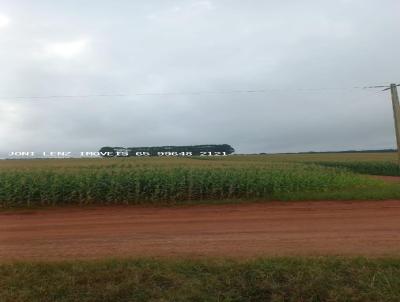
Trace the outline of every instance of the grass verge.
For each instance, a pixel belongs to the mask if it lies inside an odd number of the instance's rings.
[[[66,301],[199,301],[400,301],[400,259],[379,259],[322,257],[324,258],[277,258],[242,261],[216,260],[113,260],[48,263],[17,263],[0,265],[0,301],[5,302],[27,301],[31,302]]]

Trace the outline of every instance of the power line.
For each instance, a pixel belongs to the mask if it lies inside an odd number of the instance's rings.
[[[8,97],[4,96],[0,97],[0,99],[43,99],[62,98],[80,98],[99,97],[123,97],[127,95],[119,94],[93,94],[91,95],[57,95],[37,96],[10,96]]]
[[[217,94],[249,94],[264,93],[288,91],[295,91],[299,92],[304,91],[309,92],[326,91],[345,91],[361,89],[364,90],[370,89],[385,88],[383,91],[390,89],[390,85],[376,85],[372,86],[357,86],[340,88],[336,87],[328,88],[327,87],[321,88],[293,88],[289,89],[283,88],[270,88],[250,90],[226,90],[204,91],[192,91],[170,92],[141,92],[126,94],[97,94],[75,95],[55,95],[33,96],[1,96],[0,100],[19,100],[28,99],[32,100],[49,99],[61,99],[84,98],[105,97],[103,98],[116,97],[145,96],[162,96],[185,95],[194,95]]]
[[[392,88],[391,87],[390,85],[389,87],[387,87],[381,91],[386,91]],[[400,84],[394,85],[397,86],[395,87],[400,86]]]

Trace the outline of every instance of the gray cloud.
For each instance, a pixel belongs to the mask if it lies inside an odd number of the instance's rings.
[[[22,1],[0,3],[0,96],[73,95],[123,93],[126,97],[107,98],[103,97],[37,100],[4,98],[0,100],[0,152],[40,150],[59,151],[95,150],[104,145],[135,146],[175,144],[230,143],[240,152],[281,152],[394,147],[394,134],[390,99],[388,93],[356,89],[309,91],[296,88],[342,88],[400,81],[397,55],[400,51],[398,14],[400,3],[394,0],[288,1],[242,1],[212,0],[160,1],[54,1],[46,0]],[[184,92],[246,90],[271,88],[266,93],[241,93],[156,95],[136,96],[137,92]]]

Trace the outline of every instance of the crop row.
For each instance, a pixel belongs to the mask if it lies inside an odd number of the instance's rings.
[[[315,191],[325,191],[341,189],[365,185],[368,180],[354,174],[336,168],[325,168],[314,165],[296,165],[290,168],[265,168],[248,167],[234,168],[230,167],[209,169],[205,168],[174,168],[170,169],[152,168],[126,169],[113,169],[107,168],[90,170],[84,169],[77,171],[62,170],[0,171],[0,205],[4,207],[64,204],[90,204],[94,203],[109,204],[129,204],[154,203],[170,201],[243,198],[270,198],[282,193],[289,193]]]
[[[335,168],[346,169],[350,171],[362,174],[378,175],[391,176],[400,176],[400,170],[399,165],[395,162],[389,161],[385,161],[377,162],[379,161],[371,162],[353,161],[355,162],[321,162],[315,163],[327,167],[331,167]]]

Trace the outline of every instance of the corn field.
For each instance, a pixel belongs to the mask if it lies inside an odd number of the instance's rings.
[[[321,162],[315,163],[323,166],[330,167],[346,169],[350,171],[362,174],[376,175],[391,176],[400,176],[400,169],[398,163],[390,161],[382,161],[380,162],[376,161],[371,162]]]
[[[361,187],[371,181],[358,175],[339,169],[307,164],[239,165],[226,163],[217,165],[197,164],[182,166],[169,164],[165,166],[159,165],[155,166],[144,163],[117,162],[113,164],[105,161],[107,165],[98,164],[91,166],[68,165],[64,168],[60,167],[34,168],[0,169],[0,207],[27,206],[38,206],[64,204],[156,204],[162,202],[174,202],[196,200],[212,200],[246,198],[260,198],[268,199],[283,193],[309,192],[337,190],[355,187]]]

